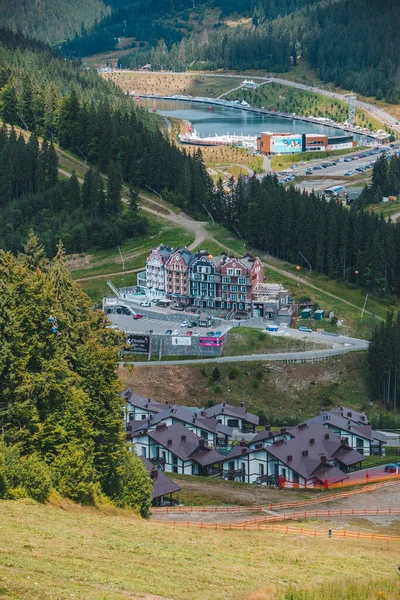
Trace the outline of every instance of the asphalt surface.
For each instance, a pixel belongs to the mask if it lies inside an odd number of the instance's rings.
[[[188,330],[195,331],[199,331],[202,336],[210,330],[225,332],[230,329],[230,326],[222,325],[210,327],[181,327],[180,323],[184,321],[191,321],[190,315],[182,315],[181,321],[172,320],[168,320],[168,316],[163,320],[154,318],[144,317],[140,319],[135,319],[131,316],[115,314],[108,314],[107,317],[113,323],[118,326],[119,330],[128,333],[144,334],[152,330],[153,334],[158,335],[165,335],[166,330],[178,330],[180,335],[185,336]],[[192,315],[193,321],[197,319]],[[140,310],[136,311],[140,313]]]

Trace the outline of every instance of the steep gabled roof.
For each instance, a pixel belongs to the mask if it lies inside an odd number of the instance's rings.
[[[181,488],[161,471],[157,469],[151,461],[145,458],[140,457],[145,466],[147,471],[152,477],[152,498],[154,499],[179,491]]]
[[[366,425],[370,424],[368,418],[364,412],[359,412],[341,405],[341,406],[335,408],[329,411],[332,414],[343,417],[350,420],[360,424]]]
[[[234,418],[240,418],[251,424],[258,425],[259,421],[259,417],[247,411],[244,405],[239,407],[230,405],[224,402],[215,406],[207,408],[204,411],[208,418],[215,418],[220,415],[224,414],[230,416]]]
[[[320,415],[312,418],[307,421],[307,423],[320,423],[329,426],[335,427],[344,431],[355,434],[372,442],[373,438],[372,429],[370,425],[361,425],[351,420],[334,414],[329,412],[324,412]]]
[[[134,426],[136,429],[140,428],[140,423],[143,428],[155,427],[158,424],[166,421],[171,418],[180,422],[200,428],[211,433],[231,436],[233,432],[232,428],[218,423],[215,419],[208,418],[204,416],[199,416],[199,413],[184,407],[178,406],[173,406],[167,407],[163,405],[164,409],[156,414],[150,416],[150,418],[139,421],[131,421],[132,431]]]
[[[129,388],[123,392],[122,395],[125,400],[134,407],[141,408],[150,412],[157,413],[166,409],[168,406],[167,404],[154,401],[149,398],[146,398],[138,394],[133,393]]]
[[[204,440],[196,435],[183,425],[177,424],[169,426],[164,426],[161,424],[154,430],[146,432],[151,439],[172,452],[175,455],[185,461],[192,459],[200,464],[204,466],[216,463],[221,461],[223,457],[216,451],[205,445]]]

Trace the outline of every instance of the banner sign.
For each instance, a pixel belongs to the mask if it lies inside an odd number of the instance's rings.
[[[199,342],[200,346],[207,347],[220,347],[224,345],[225,341],[225,336],[222,336],[218,337],[201,337],[199,338]]]
[[[182,346],[191,346],[191,338],[190,336],[184,337],[174,337],[174,336],[170,339],[172,339],[172,345],[175,346],[175,345]]]
[[[127,351],[135,353],[148,353],[149,351],[150,340],[150,336],[146,335],[141,335],[131,334],[127,336],[126,342],[128,347]]]

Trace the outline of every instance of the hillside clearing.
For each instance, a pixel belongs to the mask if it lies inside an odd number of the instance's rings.
[[[312,577],[315,583],[335,581],[340,573],[364,582],[373,573],[379,573],[379,577],[396,577],[394,570],[399,558],[397,545],[381,542],[320,538],[311,539],[301,535],[288,536],[262,531],[247,532],[188,530],[181,526],[173,528],[143,521],[127,514],[115,515],[89,508],[44,506],[24,501],[0,503],[2,522],[1,594],[10,599],[43,600],[53,598],[64,600],[74,598],[88,600],[156,599],[193,600],[242,600],[258,589],[276,587],[275,598],[290,586],[305,586]],[[322,555],[324,568],[320,568]]]

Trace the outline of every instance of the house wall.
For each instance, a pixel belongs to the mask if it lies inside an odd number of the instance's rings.
[[[326,422],[323,422],[324,426],[335,433],[341,438],[347,439],[347,444],[353,449],[360,452],[365,456],[370,456],[371,452],[371,441],[367,439],[363,438],[355,432],[347,431]]]

